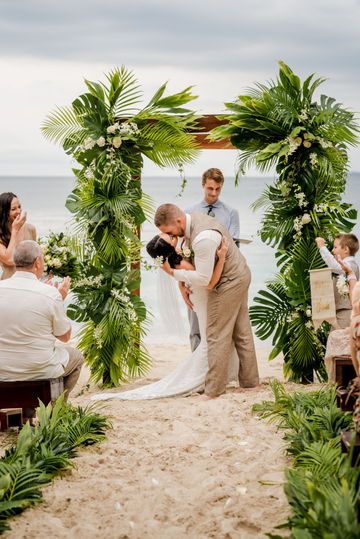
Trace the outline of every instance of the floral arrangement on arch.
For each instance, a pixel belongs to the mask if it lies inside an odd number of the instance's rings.
[[[115,386],[131,377],[144,374],[150,365],[150,358],[141,340],[146,328],[146,308],[137,291],[140,286],[140,256],[141,245],[139,233],[142,224],[152,213],[151,199],[142,191],[141,177],[144,155],[160,167],[169,166],[175,168],[192,161],[198,152],[194,137],[186,131],[195,124],[195,114],[184,106],[194,98],[190,87],[172,95],[166,95],[166,84],[162,85],[145,105],[139,106],[143,98],[141,87],[132,72],[123,67],[114,69],[106,75],[105,83],[85,80],[87,91],[74,100],[70,107],[62,107],[49,114],[41,129],[47,138],[60,144],[77,164],[73,169],[76,183],[65,205],[73,213],[76,233],[82,237],[78,247],[78,257],[81,265],[80,278],[74,284],[74,301],[67,311],[73,319],[83,323],[79,344],[90,367],[93,381],[101,381],[108,386]]]
[[[212,130],[211,139],[229,138],[232,144],[239,149],[239,175],[251,165],[255,165],[262,173],[275,169],[275,182],[267,186],[263,194],[253,205],[254,210],[263,209],[262,225],[259,233],[262,240],[277,249],[276,256],[279,274],[267,282],[267,289],[259,291],[249,312],[258,337],[265,340],[272,335],[273,348],[270,360],[282,352],[284,359],[284,373],[291,381],[312,382],[314,370],[320,379],[325,380],[326,376],[323,359],[328,330],[325,324],[315,331],[311,319],[309,270],[325,267],[315,244],[315,237],[324,237],[330,245],[338,232],[350,232],[354,225],[357,214],[351,204],[342,202],[348,170],[347,148],[356,144],[359,128],[354,119],[354,114],[330,97],[320,94],[318,102],[313,94],[325,80],[311,75],[302,83],[297,75],[281,61],[278,79],[266,85],[259,83],[245,95],[240,95],[234,102],[226,103],[229,113],[223,116],[229,123]]]

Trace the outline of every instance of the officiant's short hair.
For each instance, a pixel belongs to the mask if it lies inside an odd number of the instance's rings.
[[[167,203],[168,204],[163,204],[158,207],[155,214],[154,221],[155,226],[160,227],[160,226],[169,224],[174,222],[177,218],[181,217],[183,213],[181,209],[177,206],[173,204]]]
[[[224,177],[223,174],[220,169],[216,168],[209,168],[203,173],[202,178],[202,185],[203,187],[208,179],[213,180],[217,183],[221,185],[223,185],[224,181]]]

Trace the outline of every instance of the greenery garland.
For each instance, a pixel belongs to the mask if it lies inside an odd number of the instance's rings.
[[[277,249],[276,256],[279,272],[275,279],[268,281],[266,290],[260,290],[254,301],[258,304],[250,308],[251,319],[259,338],[266,339],[273,334],[273,347],[270,360],[283,351],[285,375],[295,381],[308,382],[313,380],[313,370],[322,379],[326,379],[323,359],[328,329],[324,324],[317,332],[312,324],[311,313],[309,270],[325,267],[313,240],[322,235],[330,244],[337,233],[352,231],[357,214],[350,204],[341,202],[341,197],[344,192],[348,169],[347,147],[357,144],[358,126],[355,122],[353,113],[344,108],[332,98],[321,95],[318,102],[314,100],[314,93],[324,80],[311,75],[302,83],[287,65],[280,61],[279,76],[277,80],[266,85],[258,84],[245,95],[240,95],[235,102],[225,104],[231,113],[223,116],[229,123],[212,131],[211,138],[215,140],[229,138],[232,144],[239,149],[239,174],[244,172],[249,165],[256,165],[261,172],[269,172],[274,166],[277,176],[274,185],[269,185],[258,201],[254,204],[254,208],[265,208],[260,235],[263,241]]]
[[[0,534],[8,529],[7,520],[14,515],[18,514],[31,505],[40,502],[42,498],[41,489],[42,485],[50,482],[53,476],[60,470],[70,466],[70,460],[76,456],[76,448],[82,445],[87,445],[99,442],[105,438],[105,430],[112,427],[108,419],[94,412],[93,408],[74,408],[64,402],[61,396],[54,405],[50,404],[46,406],[41,402],[37,411],[38,425],[34,427],[30,426],[29,422],[21,429],[15,445],[5,451],[5,455],[0,461]]]
[[[291,513],[286,523],[278,527],[291,530],[291,537],[298,539],[357,539],[360,535],[360,524],[358,520],[358,501],[360,494],[360,468],[351,466],[351,455],[341,453],[340,438],[341,431],[351,429],[353,422],[351,413],[341,411],[336,405],[336,389],[332,387],[309,392],[302,391],[288,393],[282,384],[276,381],[271,384],[275,401],[264,401],[253,406],[253,411],[262,417],[275,421],[285,432],[284,438],[287,444],[287,452],[294,458],[293,468],[286,470],[284,490],[291,507]],[[268,534],[271,539],[282,539],[283,536]]]
[[[144,374],[151,362],[141,340],[145,330],[146,309],[142,299],[133,293],[140,285],[139,261],[141,244],[138,233],[141,225],[151,212],[151,200],[142,192],[140,179],[144,155],[161,167],[169,166],[178,168],[194,159],[197,154],[195,138],[186,131],[194,125],[195,115],[183,105],[194,99],[190,87],[173,95],[165,95],[166,84],[162,85],[152,98],[143,108],[139,108],[142,92],[133,74],[123,67],[110,72],[105,83],[85,81],[88,91],[73,101],[71,107],[58,109],[49,115],[41,129],[47,138],[62,145],[64,149],[81,167],[73,169],[77,184],[67,200],[67,208],[74,214],[77,225],[76,231],[83,240],[79,251],[81,264],[80,277],[73,285],[75,300],[68,310],[69,316],[79,322],[83,322],[79,344],[91,369],[92,377],[95,382],[102,380],[105,385],[115,386],[133,376]]]

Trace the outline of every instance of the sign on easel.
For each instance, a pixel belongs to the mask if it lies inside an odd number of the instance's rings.
[[[315,329],[319,328],[322,322],[326,321],[333,325],[337,326],[336,319],[336,312],[331,268],[323,268],[325,269],[309,270],[310,276],[311,299],[312,311],[312,318]]]

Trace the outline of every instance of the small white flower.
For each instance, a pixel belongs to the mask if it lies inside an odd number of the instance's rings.
[[[305,327],[307,327],[309,329],[313,329],[313,324],[311,320],[310,320],[305,323]]]
[[[310,162],[312,167],[316,167],[316,166],[318,162],[318,158],[316,153],[312,152],[309,157],[310,158]]]
[[[84,141],[83,148],[86,150],[92,149],[95,146],[96,142],[91,137],[87,137]]]
[[[110,125],[107,129],[107,133],[110,134],[115,134],[116,132],[119,128],[119,124],[118,123],[114,123],[116,124]]]
[[[308,113],[306,109],[302,109],[299,115],[298,116],[299,119],[303,121],[305,121],[308,117]]]
[[[312,316],[312,313],[311,308],[307,308],[306,313],[307,316],[310,317]]]
[[[105,137],[101,136],[97,139],[96,144],[100,147],[104,147],[106,143]]]
[[[121,145],[122,144],[122,140],[120,136],[116,136],[118,137],[114,137],[112,141],[112,144],[115,148],[119,148]]]
[[[301,221],[303,225],[307,224],[311,222],[311,216],[307,213],[303,214],[303,215],[301,219]]]
[[[296,217],[294,220],[294,224],[293,226],[296,232],[299,233],[300,233],[304,223],[302,222],[302,218],[300,217]]]
[[[190,258],[192,254],[192,252],[190,248],[186,247],[182,250],[182,256],[186,258]]]
[[[298,199],[298,203],[299,207],[306,207],[308,204],[305,193],[304,193],[300,191],[293,196]]]
[[[331,147],[332,147],[332,143],[323,139],[324,138],[318,137],[317,138],[317,139],[321,147],[324,149]]]
[[[94,176],[92,169],[88,167],[85,171],[84,174],[87,179],[92,179]]]
[[[161,267],[164,262],[164,258],[163,256],[159,256],[154,259],[154,264],[156,268],[157,266],[157,268]]]
[[[58,258],[54,258],[51,265],[56,268],[60,268],[62,264],[61,263],[60,259]]]
[[[98,325],[94,330],[94,332],[93,334],[96,345],[98,349],[101,349],[103,343],[101,333],[101,329]]]
[[[284,140],[288,143],[289,147],[287,154],[288,156],[294,153],[300,145],[301,145],[302,141],[301,137],[293,137],[289,136]]]

